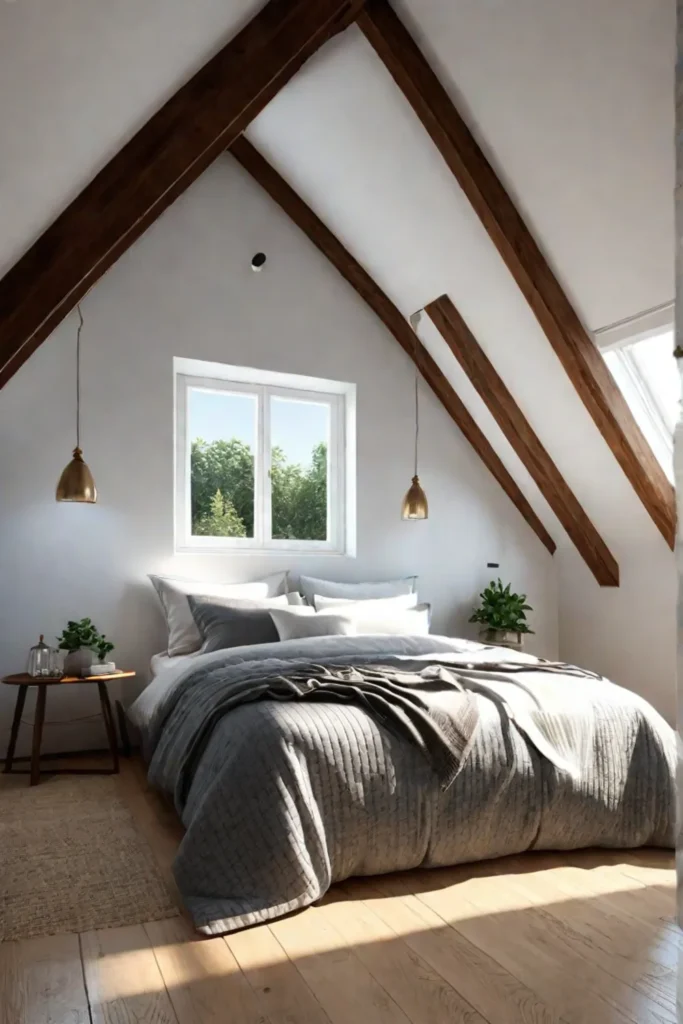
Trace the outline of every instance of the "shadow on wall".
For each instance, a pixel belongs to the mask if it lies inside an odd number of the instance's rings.
[[[148,668],[151,655],[166,650],[168,636],[163,613],[151,582],[147,579],[124,582],[121,597],[117,606],[115,622],[112,626],[112,636],[125,638],[125,642],[118,646],[120,667],[122,667],[124,658],[140,672],[144,674],[144,682],[148,677]]]

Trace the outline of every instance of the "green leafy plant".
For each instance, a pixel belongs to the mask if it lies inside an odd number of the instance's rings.
[[[97,652],[102,661],[114,648],[114,644],[107,640],[106,635],[101,634],[90,618],[84,618],[78,621],[70,620],[61,635],[56,638],[60,649],[72,654],[81,649],[89,649]]]
[[[107,655],[114,650],[114,644],[106,638],[106,634],[101,634],[95,645],[95,649],[99,657],[100,661],[104,662]]]
[[[480,623],[492,629],[510,631],[529,634],[533,632],[529,627],[526,621],[526,612],[533,610],[526,602],[528,596],[521,594],[511,593],[511,584],[503,586],[502,580],[492,581],[486,589],[480,594],[481,604],[468,621]]]

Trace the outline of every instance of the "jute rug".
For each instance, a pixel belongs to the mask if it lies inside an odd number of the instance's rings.
[[[29,788],[27,776],[0,776],[0,940],[18,939],[133,924],[175,916],[178,911],[147,842],[137,830],[129,810],[118,795],[115,778],[104,776],[44,776],[38,787]]]

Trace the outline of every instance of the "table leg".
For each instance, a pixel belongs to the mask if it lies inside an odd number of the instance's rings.
[[[115,701],[116,713],[118,725],[121,744],[121,751],[124,757],[131,758],[131,747],[128,729],[125,712],[121,702],[118,700]]]
[[[115,774],[119,774],[119,760],[118,745],[115,726],[111,706],[107,689],[105,682],[99,680],[98,685],[101,707],[111,753],[113,762],[113,770]]]
[[[33,739],[31,761],[31,766],[30,785],[34,786],[38,784],[40,780],[40,754],[45,713],[47,687],[45,683],[38,686],[38,693],[34,720]]]
[[[24,685],[19,685],[18,690],[11,730],[10,738],[5,760],[4,769],[5,774],[11,772],[13,760],[15,752],[19,728],[27,694],[28,686]]]

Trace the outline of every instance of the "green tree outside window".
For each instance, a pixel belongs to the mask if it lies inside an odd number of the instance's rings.
[[[208,443],[200,439],[193,441],[191,449],[191,502],[192,532],[194,536],[254,537],[254,457],[248,445],[234,438],[229,441],[222,440]],[[323,442],[313,447],[310,467],[288,462],[282,449],[276,446],[271,450],[271,475],[272,539],[327,540],[327,445]]]

